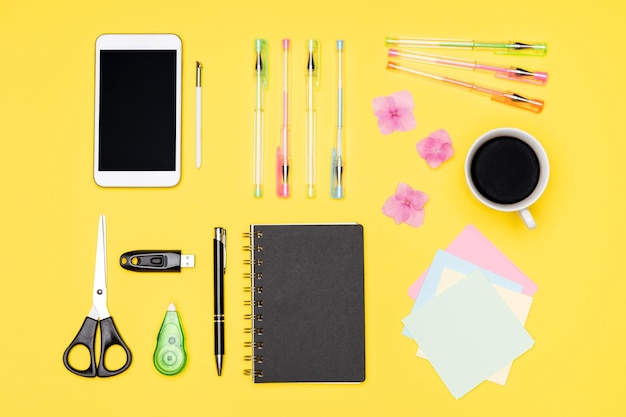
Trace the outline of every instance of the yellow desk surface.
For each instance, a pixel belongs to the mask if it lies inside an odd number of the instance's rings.
[[[0,352],[3,387],[0,396],[0,416],[80,415],[299,416],[367,415],[474,416],[620,416],[626,413],[626,313],[624,268],[626,149],[624,59],[624,7],[614,0],[504,2],[499,0],[457,1],[227,1],[60,1],[6,0],[0,3],[0,176],[1,214]],[[250,223],[356,221],[365,226],[367,382],[357,385],[254,384],[244,375],[245,312],[243,234]],[[446,247],[467,224],[473,224],[539,285],[526,327],[537,344],[515,362],[506,387],[485,382],[460,400],[454,400],[428,362],[415,357],[416,343],[401,335],[401,320],[413,306],[406,290],[431,261],[437,249]],[[100,33],[156,33],[177,33],[183,41],[183,171],[181,184],[171,189],[102,189],[93,182],[94,43]],[[486,52],[465,55],[486,62],[521,65],[550,73],[547,87],[508,84],[487,74],[456,71],[447,74],[486,85],[517,91],[546,100],[544,113],[535,114],[495,103],[481,95],[386,71],[386,35],[548,42],[550,50],[545,58],[502,57]],[[543,143],[551,162],[552,174],[545,195],[531,208],[539,227],[528,231],[516,214],[497,213],[477,203],[466,187],[463,172],[464,157],[475,137],[500,125],[527,129]],[[86,379],[71,374],[63,367],[62,354],[90,308],[97,219],[101,213],[107,214],[109,307],[135,358],[127,373],[108,379]],[[322,81],[318,106],[318,197],[307,200],[304,191],[304,42],[312,36],[322,42]],[[285,201],[273,195],[274,155],[280,132],[280,39],[292,38],[293,196]],[[253,199],[251,167],[254,96],[252,46],[256,36],[270,40],[271,85],[266,99],[265,198]],[[334,40],[346,40],[346,199],[334,202],[328,195],[330,149],[334,141],[335,99]],[[212,235],[214,226],[224,226],[230,234],[226,287],[227,349],[223,377],[216,376],[212,328]],[[169,302],[175,301],[185,327],[189,357],[187,368],[176,377],[161,376],[151,364],[156,335]],[[177,247],[196,256],[196,267],[180,274],[140,275],[121,270],[116,258],[128,249]],[[415,100],[416,130],[384,136],[379,132],[371,105],[373,97],[408,89]],[[422,228],[397,225],[380,210],[400,180],[430,195]],[[456,155],[434,171],[416,154],[415,143],[441,127],[451,134]],[[204,62],[204,161],[201,170],[195,169],[195,108],[194,61]]]

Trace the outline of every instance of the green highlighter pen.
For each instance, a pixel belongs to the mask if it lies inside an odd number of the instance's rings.
[[[497,54],[516,55],[545,56],[547,52],[547,45],[544,43],[531,43],[515,41],[499,41],[495,42],[489,41],[481,41],[458,39],[417,38],[405,37],[386,37],[386,47],[428,48],[460,49],[471,50],[492,50]]]
[[[184,336],[181,323],[177,312],[173,302],[171,303],[166,313],[157,338],[157,343],[153,357],[153,362],[156,369],[161,373],[168,376],[175,375],[182,371],[186,365],[187,360],[187,356],[184,345]]]

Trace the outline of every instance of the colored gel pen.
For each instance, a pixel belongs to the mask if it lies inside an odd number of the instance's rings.
[[[319,52],[319,43],[315,40],[311,39],[307,41],[307,50],[308,54],[306,68],[306,191],[307,197],[311,198],[315,197],[316,171],[316,121],[315,98],[315,90],[319,88],[320,57]]]
[[[255,70],[256,92],[256,100],[254,114],[254,158],[253,169],[254,197],[259,198],[263,196],[263,145],[264,123],[263,116],[264,96],[263,91],[268,87],[268,59],[267,42],[262,39],[255,39]]]
[[[453,67],[471,70],[477,70],[493,72],[496,77],[516,81],[539,85],[546,85],[548,74],[545,72],[532,71],[517,67],[506,67],[488,64],[480,63],[476,61],[442,56],[431,54],[424,54],[411,52],[395,49],[389,49],[388,54],[389,57],[407,60],[422,63]]]
[[[393,62],[388,62],[387,69],[389,70],[405,72],[410,74],[419,76],[464,88],[491,96],[492,100],[527,110],[537,113],[541,112],[545,103],[540,100],[527,98],[515,93],[505,91],[501,91],[454,79],[447,77],[436,75],[399,65]]]
[[[331,175],[331,197],[334,199],[342,199],[344,196],[343,171],[343,164],[344,160],[343,151],[343,87],[344,47],[344,40],[337,40],[336,44],[337,54],[337,107],[337,118],[336,141],[336,145],[332,152]]]
[[[289,57],[290,39],[283,39],[282,43],[283,51],[283,57],[282,61],[283,67],[283,90],[282,97],[283,103],[281,137],[280,145],[277,149],[276,160],[276,192],[279,197],[289,197],[290,193],[289,182],[289,169],[290,165],[289,154],[289,68]]]
[[[454,39],[415,38],[405,37],[386,37],[386,46],[391,47],[431,48],[461,49],[470,50],[492,50],[497,54],[518,55],[545,56],[547,52],[547,45],[544,43],[530,43],[510,41],[494,42]]]

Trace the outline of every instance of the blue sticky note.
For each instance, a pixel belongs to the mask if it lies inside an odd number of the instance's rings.
[[[413,312],[402,321],[428,358],[437,373],[454,397],[458,399],[528,350],[533,346],[534,341],[482,272],[476,270],[421,307]]]
[[[420,291],[417,296],[413,305],[412,312],[421,307],[426,303],[435,298],[441,277],[445,269],[451,270],[465,274],[469,274],[477,269],[479,269],[487,279],[492,283],[516,292],[521,292],[523,288],[522,285],[492,272],[481,268],[474,264],[461,258],[442,250],[438,250],[425,278]],[[408,337],[412,337],[409,330],[405,328],[403,334]]]

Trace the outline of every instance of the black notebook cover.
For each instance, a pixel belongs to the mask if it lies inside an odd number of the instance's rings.
[[[256,382],[362,382],[365,378],[365,361],[363,227],[357,224],[295,224],[289,225],[251,225],[250,241],[252,288],[252,354],[249,358],[254,366],[250,372]]]

